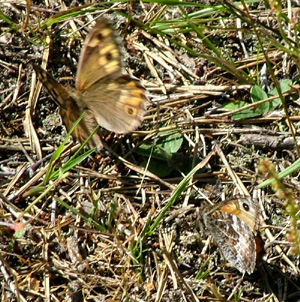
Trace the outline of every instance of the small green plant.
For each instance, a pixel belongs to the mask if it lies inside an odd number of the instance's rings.
[[[160,177],[165,177],[169,175],[179,163],[178,158],[179,154],[177,152],[180,148],[183,142],[183,138],[181,133],[178,133],[178,129],[170,130],[159,132],[157,136],[154,140],[153,144],[143,144],[138,148],[137,152],[145,157],[145,158],[141,165],[148,168],[150,171]],[[147,160],[150,158],[150,161]]]
[[[280,97],[273,99],[274,96],[278,95],[278,92],[276,88],[274,88],[268,93],[263,90],[260,86],[254,85],[251,89],[250,97],[253,104],[257,103],[257,106],[253,106],[250,108],[240,111],[232,116],[233,120],[237,120],[256,117],[263,116],[267,114],[278,107],[281,103]],[[249,105],[249,103],[244,101],[235,102],[231,101],[225,103],[222,108],[232,111],[242,108]],[[291,89],[292,81],[288,79],[285,79],[280,82],[281,93],[285,93]]]

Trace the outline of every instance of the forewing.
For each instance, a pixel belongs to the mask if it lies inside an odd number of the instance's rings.
[[[243,221],[255,234],[258,229],[260,224],[261,212],[257,199],[253,199],[247,196],[237,196],[226,200],[215,205],[215,208],[220,211],[228,213],[236,216]]]
[[[87,37],[81,52],[81,54],[78,66],[76,82],[76,89],[83,92],[100,79],[113,74],[122,74],[122,55],[120,49],[120,39],[113,28],[110,21],[105,18],[100,18],[92,29]]]

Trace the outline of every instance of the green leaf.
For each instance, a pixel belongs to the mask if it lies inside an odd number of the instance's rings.
[[[281,81],[280,82],[279,84],[281,92],[284,93],[290,91],[292,85],[292,81],[289,79],[285,79]],[[281,100],[280,98],[276,98],[270,102],[270,105],[271,109],[275,109],[276,108],[281,104]],[[273,96],[278,95],[278,92],[275,86],[269,93],[270,96]]]
[[[279,106],[281,102],[280,98],[273,99],[274,100],[257,105],[257,107],[253,107],[248,109],[243,110],[233,115],[232,118],[233,120],[237,120],[256,117],[261,115],[265,115]],[[251,89],[250,93],[252,102],[255,103],[260,101],[265,100],[270,97],[279,94],[276,88],[272,89],[268,94],[258,85],[254,85]],[[242,108],[244,106],[248,105],[248,103],[243,101],[237,102],[230,101],[224,104],[222,108],[232,111]],[[291,89],[292,81],[288,79],[284,79],[279,83],[281,92],[283,93],[288,91]]]
[[[181,133],[178,133],[178,129],[176,129],[174,134],[174,130],[165,131],[158,133],[156,138],[153,144],[143,144],[138,148],[136,152],[146,157],[145,161],[141,165],[145,168],[148,164],[148,169],[153,173],[160,177],[165,177],[169,175],[174,169],[174,164],[173,157],[177,155],[177,152],[180,148],[183,142],[183,138]],[[150,162],[148,162],[148,158],[151,156]]]
[[[267,99],[268,97],[267,93],[259,86],[258,85],[254,85],[251,89],[250,93],[252,102],[254,103],[259,101]],[[256,110],[254,112],[258,113],[257,114],[257,116],[259,115],[263,115],[268,113],[270,109],[270,102],[265,102],[265,103],[258,105]]]
[[[174,130],[167,130],[169,131],[165,131],[158,133],[157,137],[154,141],[154,143],[150,145],[148,144],[143,144],[137,149],[137,153],[138,153],[145,156],[150,156],[150,155],[154,158],[160,159],[163,160],[167,159],[170,157],[179,150],[182,144],[183,140],[182,134],[177,132],[179,131],[177,129],[175,134]]]
[[[256,116],[258,115],[257,112],[253,111],[254,110],[250,108],[241,111],[233,115],[232,118],[233,120],[237,120],[255,117]],[[239,109],[245,106],[249,105],[250,104],[244,101],[237,101],[239,102],[233,101],[232,101],[225,103],[222,107],[222,108],[232,111]]]
[[[148,170],[154,174],[161,178],[166,177],[173,171],[173,167],[169,166],[167,162],[162,160],[156,159],[151,159],[150,163],[148,165]],[[147,160],[144,160],[141,164],[142,167],[146,167],[147,165]]]

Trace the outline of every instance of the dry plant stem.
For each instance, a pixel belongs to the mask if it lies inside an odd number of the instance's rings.
[[[28,100],[28,105],[27,109],[25,113],[24,128],[25,133],[29,138],[31,148],[35,151],[39,160],[42,158],[41,146],[40,145],[37,134],[34,128],[31,117],[35,109],[38,99],[40,91],[41,91],[42,83],[36,80],[36,75],[37,74],[33,73],[32,78],[32,83],[30,93]],[[49,47],[46,47],[43,54],[42,65],[44,67],[46,66],[49,58]],[[46,39],[47,45],[51,44],[50,43],[50,38],[48,35]]]
[[[209,134],[214,136],[227,135],[230,133],[233,134],[264,134],[272,136],[287,136],[290,134],[286,132],[279,132],[272,130],[265,129],[261,127],[257,127],[255,128],[251,128],[247,129],[241,128],[230,128],[218,129],[210,128],[212,129],[204,128],[199,128],[198,131],[202,134]],[[154,137],[157,132],[157,129],[156,131],[152,130],[148,131],[140,131],[139,133],[145,135],[144,141],[145,141]],[[158,131],[161,132],[168,130],[176,129],[177,128],[173,126],[165,127],[160,128]],[[192,128],[187,128],[189,129],[182,129],[181,132],[184,133],[190,133],[196,131]],[[209,120],[206,121],[209,122]]]
[[[35,163],[34,162],[32,158],[31,158],[26,150],[23,146],[21,142],[19,141],[17,142],[19,143],[21,150],[22,150],[24,154],[31,166]]]
[[[152,146],[150,154],[148,158],[147,163],[145,167],[145,171],[147,171],[151,160],[154,148],[154,146]],[[142,178],[140,185],[139,184],[139,188],[136,194],[136,195],[138,194],[142,187],[142,185],[144,182],[146,176],[144,172]]]
[[[49,8],[44,8],[36,6],[34,6],[30,5],[31,11],[43,12],[44,13],[50,14],[54,14],[58,11],[57,10],[47,9]],[[24,7],[27,8],[28,6],[27,1],[26,3],[18,2],[18,6],[20,7]]]
[[[177,71],[178,69],[178,73],[183,79],[184,81],[184,77],[181,73],[181,70],[185,72],[187,74],[193,79],[198,79],[198,76],[188,68],[185,65],[181,64],[180,60],[173,50],[164,43],[156,38],[152,37],[151,35],[144,31],[140,32],[148,39],[150,40],[156,45],[158,50],[164,50],[159,53],[162,58],[165,62],[164,66],[167,66],[166,69],[170,69],[168,67],[169,65],[173,67]],[[144,51],[143,47],[145,47],[143,45],[139,43],[140,44],[134,44],[138,47],[142,47],[139,50]]]
[[[284,119],[281,117],[267,117],[251,119],[233,121],[229,119],[213,119],[202,117],[198,117],[200,118],[196,118],[192,121],[184,122],[177,122],[177,123],[167,127],[163,127],[159,129],[159,131],[163,131],[181,128],[192,127],[202,125],[223,125],[221,124],[228,125],[226,124],[241,125],[262,124],[275,122]],[[293,116],[289,118],[293,121],[300,121],[300,116]],[[143,133],[148,133],[152,135],[154,135],[157,131],[158,130],[154,130],[150,131],[143,131]],[[245,130],[242,131],[252,131],[249,129]],[[211,131],[213,130],[209,130],[205,129],[205,131]],[[235,131],[234,129],[231,131]]]
[[[173,231],[172,231],[168,233],[162,232],[162,234],[160,234],[160,249],[167,252],[169,254],[171,253],[174,246],[174,241],[173,243],[174,238],[173,235]],[[176,290],[178,289],[178,284],[174,270],[173,271],[172,266],[170,263],[167,258],[165,258],[165,254],[163,254],[164,257],[168,266],[171,276],[173,284],[173,289]],[[173,258],[172,260],[174,265],[176,266],[176,262],[175,264]]]
[[[215,149],[220,158],[225,166],[229,175],[230,175],[232,179],[235,184],[235,186],[239,189],[240,193],[241,194],[245,196],[250,196],[250,195],[243,183],[237,175],[231,168],[223,152],[219,146],[219,145],[215,144]]]
[[[189,206],[181,207],[177,210],[173,210],[172,213],[170,213],[168,217],[165,218],[165,221],[168,222],[172,221],[175,218],[180,215],[181,215],[181,216],[186,214],[191,211],[195,211],[195,209],[194,205],[187,205]]]
[[[183,285],[187,291],[189,293],[190,297],[188,300],[195,302],[199,302],[199,300],[192,289],[191,288],[185,280],[175,264],[175,262],[172,258],[169,252],[165,250],[163,250],[163,255],[165,259],[168,263],[171,268],[175,273],[180,282],[179,281],[180,286],[182,283]]]
[[[237,281],[237,283],[232,291],[232,292],[227,299],[229,302],[235,294],[240,288],[241,283],[243,280],[245,273],[243,273],[242,277],[238,279],[240,280]]]
[[[49,167],[49,164],[48,164],[35,175],[24,185],[15,193],[9,196],[8,199],[9,201],[13,200],[18,197],[22,194],[28,189],[32,186],[45,174]],[[65,157],[70,151],[67,149],[69,149],[69,145],[65,147],[64,150],[61,155],[60,159]],[[7,195],[10,192],[6,192]],[[55,164],[55,161],[54,163],[51,164]],[[59,160],[58,158],[57,160]]]
[[[144,58],[147,65],[150,71],[160,85],[161,90],[163,94],[167,94],[166,87],[165,89],[164,84],[163,82],[160,78],[154,66],[153,67],[153,63],[148,56],[147,53],[144,53]]]
[[[11,215],[15,219],[19,217],[21,215],[22,211],[22,210],[18,208],[7,199],[4,195],[0,193],[1,202],[1,206],[7,210]]]
[[[15,175],[12,179],[7,187],[3,193],[3,197],[4,196],[6,197],[8,193],[12,190],[24,173],[28,170],[29,166],[29,164],[27,163],[25,164],[24,164],[20,167],[17,170]]]
[[[34,103],[35,103],[34,99],[37,99],[37,94],[35,94],[35,89],[34,89],[36,81],[34,75],[32,78],[32,83],[30,93],[28,100],[28,106],[25,113],[24,128],[25,133],[29,138],[30,143],[31,147],[37,155],[38,159],[42,159],[42,155],[41,148],[39,142],[38,137],[36,132],[31,118],[33,113]]]
[[[209,283],[209,287],[211,291],[215,297],[216,299],[214,300],[219,301],[223,301],[223,297],[220,295],[219,290],[213,281],[212,281],[210,282]]]
[[[97,172],[97,171],[92,170],[88,168],[82,167],[76,167],[77,170],[85,173],[81,173],[82,178],[83,177],[88,176],[97,178],[102,179],[113,180],[121,182],[126,182],[124,181],[128,178],[125,177],[119,177],[115,175],[109,175]],[[130,181],[130,177],[128,177],[129,181]]]
[[[192,185],[194,180],[194,177],[191,177],[190,181],[189,179],[189,184],[185,194],[184,201],[182,206],[185,207],[188,205],[189,198],[193,187]],[[193,158],[192,169],[195,165],[197,153],[197,151],[199,147],[199,133],[198,128],[197,126],[195,130],[196,132],[196,138],[195,136],[196,143],[194,145],[194,151]],[[203,149],[205,150],[205,145]]]
[[[243,37],[243,33],[240,29],[242,28],[242,20],[239,18],[237,18],[236,22],[237,30],[238,28],[237,33],[237,34],[239,38],[241,46],[242,46],[243,51],[245,55],[245,58],[249,58],[249,57],[246,46],[245,45]]]
[[[59,220],[58,224],[56,221],[56,225],[51,226],[49,227],[45,227],[44,229],[46,233],[52,233],[56,231],[61,232],[61,229],[65,227],[65,226],[69,226],[71,228],[79,229],[83,231],[83,230],[87,231],[84,229],[82,229],[74,227],[75,226],[70,224],[74,222],[74,218],[72,217],[68,217],[70,218],[64,219],[64,220],[60,222]],[[95,231],[93,232],[99,232],[97,231],[93,230]],[[90,231],[92,231],[91,229]]]
[[[163,270],[160,274],[158,273],[157,272],[158,284],[155,300],[155,302],[159,302],[161,301],[163,297],[163,293],[165,289],[167,282],[168,278],[167,276],[168,270],[168,266],[165,266]]]
[[[241,60],[236,62],[237,66],[238,66],[237,69],[242,70],[247,69],[258,66],[258,65],[262,65],[267,62],[263,54],[259,54],[257,57],[257,55],[253,56],[250,58]],[[276,63],[282,60],[283,51],[274,50],[270,49],[269,51],[268,49],[268,56],[270,61],[275,65],[276,65]]]
[[[13,200],[19,196],[23,193],[34,184],[46,173],[48,166],[47,166],[40,171],[24,185],[15,193],[9,196],[8,199],[9,200]]]
[[[17,301],[25,302],[27,301],[20,293],[18,286],[17,287],[18,283],[17,280],[14,274],[10,268],[7,263],[2,256],[1,252],[0,255],[0,270],[3,276],[5,281],[8,285],[11,291],[14,295],[16,297]],[[13,277],[13,281],[11,280],[11,276]]]
[[[199,110],[206,107],[211,106],[212,102],[208,100],[208,101],[203,102],[207,97],[207,95],[196,95],[192,93],[186,92],[187,93],[170,94],[166,95],[158,94],[160,95],[154,94],[148,96],[151,98],[152,105],[159,105],[159,109],[154,107],[153,109],[149,108],[147,112],[147,116],[144,117],[144,121],[150,120],[154,120],[152,119],[157,116],[157,109],[161,110],[160,111],[175,107],[175,108],[184,106],[187,102],[191,102],[196,100],[200,105],[191,109],[191,111],[194,111]],[[215,94],[216,93],[211,93],[211,95]]]
[[[32,1],[26,1],[26,11],[25,18],[22,25],[22,29],[25,30],[26,30],[27,26],[28,26],[29,18],[31,10],[31,7]]]
[[[11,103],[15,103],[17,100],[20,89],[21,83],[22,83],[21,79],[22,73],[22,63],[19,67],[19,71],[18,75],[17,84],[14,91],[13,97]]]
[[[294,150],[295,145],[295,141],[291,137],[277,136],[271,136],[255,134],[249,134],[245,135],[242,135],[239,140],[238,143],[243,145],[245,146],[249,146],[253,145],[257,148],[262,148],[268,150],[278,150],[287,149]],[[300,147],[300,138],[297,138],[297,145],[299,145]]]
[[[268,117],[256,118],[244,120],[239,120],[235,121],[223,119],[214,119],[199,117],[201,118],[195,118],[193,123],[190,122],[186,123],[178,123],[177,127],[181,125],[190,125],[209,124],[246,124],[265,123],[269,123],[279,121],[283,119],[283,117]],[[295,121],[300,121],[300,116],[294,116],[290,117],[290,120]]]
[[[43,247],[43,255],[44,261],[46,265],[44,268],[44,286],[45,300],[46,302],[50,302],[51,301],[50,296],[51,298],[50,290],[51,292],[50,283],[50,278],[48,270],[49,260],[49,246],[48,239],[49,241],[50,232],[47,237],[47,234],[42,228],[41,232],[43,236],[44,240]]]
[[[224,95],[225,92],[230,93],[236,91],[241,91],[248,90],[252,87],[249,85],[215,85],[211,84],[201,85],[193,85],[179,86],[174,84],[170,84],[166,83],[164,85],[168,93],[172,93],[171,97],[176,97],[176,94],[181,93],[190,93],[195,96],[197,95],[198,97],[202,95],[213,96],[219,96]],[[149,82],[147,82],[146,87],[149,92],[161,92],[160,86]],[[299,85],[291,86],[298,89]],[[296,91],[293,92],[296,94]],[[175,96],[172,95],[175,94]]]
[[[275,248],[277,252],[279,256],[280,255],[285,262],[291,267],[295,274],[299,274],[299,272],[296,267],[290,259],[288,258],[279,245],[277,245],[276,243]],[[266,228],[265,230],[265,234],[266,234],[268,239],[272,242],[275,240],[274,236],[272,234],[269,229],[270,228]],[[262,225],[262,229],[264,227],[263,223]]]
[[[13,151],[22,151],[24,148],[27,151],[32,151],[32,148],[29,146],[24,146],[22,147],[20,146],[21,145],[17,146],[15,140],[11,139],[13,140],[2,139],[2,142],[10,143],[11,145],[6,144],[0,145],[0,150]],[[26,139],[25,143],[27,144],[28,140]]]

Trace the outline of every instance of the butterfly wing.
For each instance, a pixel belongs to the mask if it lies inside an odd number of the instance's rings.
[[[67,105],[65,100],[69,100],[70,98],[69,92],[66,90],[64,86],[60,84],[45,70],[39,66],[34,64],[33,63],[33,68],[36,73],[37,76],[41,83],[45,86],[49,93],[50,94],[57,105],[65,110],[68,110]]]
[[[145,108],[146,100],[145,91],[139,81],[127,75],[123,74],[122,61],[122,55],[120,49],[120,39],[114,30],[109,20],[102,18],[96,24],[86,39],[79,62],[76,84],[76,89],[82,94],[81,99],[88,111],[93,115],[100,126],[117,133],[127,133],[136,129],[141,123]]]
[[[122,73],[122,55],[120,49],[121,40],[120,39],[113,28],[110,21],[105,18],[100,18],[92,29],[86,39],[82,49],[78,66],[76,82],[76,89],[82,92],[86,91],[91,86],[100,79],[110,75]]]
[[[215,208],[222,212],[225,212],[236,216],[240,218],[255,234],[258,229],[260,224],[261,212],[259,205],[256,199],[253,199],[247,196],[236,196],[236,197],[229,199],[215,205]]]
[[[46,71],[38,65],[32,65],[39,79],[46,88],[53,99],[59,107],[60,114],[63,122],[67,129],[68,132],[79,117],[80,117],[84,109],[85,108],[81,108],[80,103],[76,99],[76,94],[71,95],[65,87],[60,84]],[[78,140],[82,143],[97,126],[97,122],[95,119],[93,114],[87,112],[79,124],[72,133],[73,138]],[[102,144],[99,136],[96,132],[89,144],[90,147],[94,147],[98,150],[102,149]]]
[[[138,81],[126,75],[122,75],[112,81],[107,77],[98,81],[89,89],[83,93],[82,100],[86,102],[86,106],[93,114],[99,125],[111,131],[118,133],[127,133],[134,130],[140,125],[145,109],[146,98],[145,95],[145,91]]]
[[[202,214],[203,222],[209,234],[213,237],[214,241],[218,246],[226,260],[228,261],[241,272],[251,274],[254,270],[256,262],[256,246],[253,234],[249,227],[240,219],[236,216],[221,212],[216,211],[208,214],[204,211]]]
[[[102,18],[96,24],[86,39],[80,58],[76,81],[76,90],[69,92],[45,71],[38,67],[35,68],[41,80],[60,107],[61,116],[68,131],[83,111],[85,116],[73,134],[73,136],[82,142],[94,129],[98,124],[107,129],[119,133],[126,133],[135,129],[140,125],[145,108],[146,98],[144,89],[137,80],[123,74],[122,61],[122,57],[120,49],[120,39],[115,32],[110,22],[106,19]],[[101,147],[100,137],[93,135],[94,144],[100,149]]]

